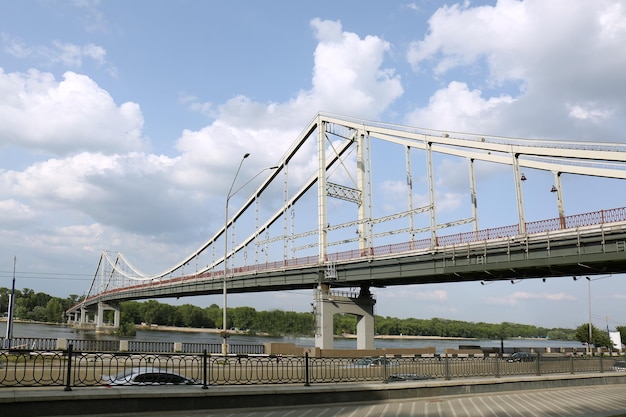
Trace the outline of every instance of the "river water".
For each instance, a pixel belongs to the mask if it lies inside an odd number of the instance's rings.
[[[223,343],[220,334],[201,332],[150,330],[138,329],[134,337],[120,337],[112,335],[96,334],[92,331],[79,330],[67,325],[55,325],[14,322],[13,338],[57,338],[88,340],[117,340],[121,339],[143,341],[194,343]],[[389,339],[376,338],[374,344],[376,348],[421,348],[434,346],[439,353],[446,348],[456,349],[461,345],[479,346],[485,348],[500,347],[501,340],[451,339],[414,339],[409,337]],[[311,347],[315,345],[314,337],[271,337],[240,335],[233,335],[228,339],[229,344],[258,345],[269,342],[293,343],[298,346]],[[584,346],[579,342],[558,340],[513,338],[503,340],[504,348],[536,348],[549,347],[553,350],[557,348],[580,348]],[[334,342],[334,348],[356,349],[356,339],[344,338],[337,338]],[[0,337],[6,337],[6,322],[0,322]]]

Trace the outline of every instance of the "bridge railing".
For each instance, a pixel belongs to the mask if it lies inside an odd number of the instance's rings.
[[[15,350],[48,351],[62,350],[70,344],[74,346],[74,350],[84,352],[127,352],[134,353],[138,352],[169,353],[192,353],[199,354],[206,350],[210,354],[222,354],[222,343],[174,342],[146,341],[137,341],[131,340],[127,341],[94,339],[35,338],[17,338],[7,339],[0,336],[0,350]],[[261,344],[229,344],[229,351],[234,354],[265,354],[265,346]]]
[[[27,349],[52,350],[57,348],[57,338],[31,338],[21,337],[9,338],[9,339],[2,337],[0,340],[0,349]]]
[[[337,262],[382,256],[431,250],[438,248],[450,247],[484,241],[520,236],[520,225],[505,226],[447,235],[438,236],[434,239],[428,238],[378,246],[366,249],[360,249],[344,251],[328,254],[325,260],[333,262]],[[626,207],[624,207],[537,221],[525,223],[525,229],[527,235],[594,226],[610,223],[626,221]],[[222,280],[225,272],[221,270],[155,281],[148,281],[125,287],[113,289],[88,297],[86,302],[103,295],[159,286],[174,285],[184,281],[197,280]],[[286,268],[314,266],[320,263],[317,256],[306,256],[297,258],[243,266],[234,268],[226,272],[233,275],[264,271],[278,270]],[[73,309],[79,308],[78,304]]]
[[[175,374],[185,378],[190,385],[217,385],[310,384],[373,382],[392,382],[396,381],[468,378],[587,373],[615,373],[626,374],[625,356],[553,356],[537,354],[519,362],[510,357],[476,355],[463,357],[446,355],[436,356],[387,356],[360,358],[346,357],[275,356],[265,355],[212,355],[205,351],[200,354],[171,353],[91,352],[75,351],[71,344],[67,350],[0,350],[0,388],[33,387],[64,387],[65,391],[77,387],[120,385],[136,385],[140,382],[118,377],[137,371],[161,374]],[[163,378],[149,384],[167,383],[168,379]]]

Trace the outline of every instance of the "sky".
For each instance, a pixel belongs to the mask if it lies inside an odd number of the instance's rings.
[[[173,265],[200,246],[223,225],[224,199],[241,155],[251,153],[240,174],[243,179],[278,161],[311,119],[320,111],[425,128],[515,137],[626,143],[626,4],[619,0],[417,1],[336,2],[155,0],[23,0],[3,3],[0,23],[0,287],[10,288],[15,260],[16,286],[63,297],[87,292],[102,249],[122,252],[139,269],[152,274]],[[438,318],[496,323],[505,321],[571,329],[587,322],[590,306],[596,327],[626,325],[626,281],[624,276],[597,276],[590,282],[568,278],[487,284],[471,283],[376,288],[376,314],[397,317]],[[248,305],[259,310],[279,309],[310,311],[311,291],[231,295],[228,307]],[[592,209],[625,207],[621,183],[607,181],[585,184],[595,195],[571,193],[572,212],[592,201]],[[222,304],[218,295],[175,300],[171,303]],[[458,169],[440,169],[436,179],[439,185],[458,180]],[[553,217],[530,198],[529,216],[539,219]],[[499,194],[494,191],[482,205],[499,211]]]

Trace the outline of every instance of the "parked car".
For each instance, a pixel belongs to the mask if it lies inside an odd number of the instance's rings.
[[[509,357],[507,361],[510,362],[530,362],[535,361],[536,357],[536,355],[532,353],[524,352],[515,352]]]
[[[384,365],[389,366],[398,366],[397,362],[390,360],[386,358],[362,358],[354,360],[351,364],[347,365],[347,367],[352,368],[361,368],[380,367]]]
[[[626,371],[626,361],[622,361],[615,361],[612,367],[613,370],[618,371]]]
[[[434,379],[434,377],[426,375],[416,374],[390,374],[387,380],[388,382],[409,381],[414,381]]]
[[[194,381],[178,374],[165,370],[157,368],[132,368],[113,376],[103,378],[108,381],[108,386],[129,385],[165,385],[169,384],[180,385],[189,385],[194,384]]]

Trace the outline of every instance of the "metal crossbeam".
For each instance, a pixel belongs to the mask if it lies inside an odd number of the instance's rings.
[[[360,190],[348,187],[333,183],[328,182],[326,190],[328,196],[356,203],[357,205],[360,204],[362,194]]]

